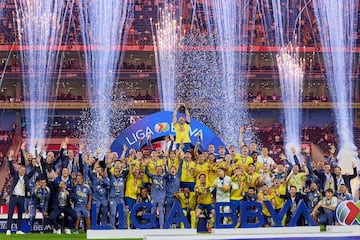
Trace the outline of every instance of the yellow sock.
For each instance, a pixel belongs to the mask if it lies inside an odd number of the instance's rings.
[[[196,218],[195,211],[191,211],[190,213],[191,219],[191,228],[196,228],[197,224],[197,219]]]

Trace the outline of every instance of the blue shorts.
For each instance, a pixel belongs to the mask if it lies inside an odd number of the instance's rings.
[[[89,212],[86,208],[87,207],[81,206],[77,207],[74,207],[74,209],[76,213],[77,217],[79,217],[80,219],[81,216],[86,217],[90,217],[90,213]]]
[[[212,204],[199,204],[197,207],[197,209],[199,209],[203,211],[205,210],[203,209],[206,209],[208,214],[211,214],[211,211],[215,208],[213,208]]]

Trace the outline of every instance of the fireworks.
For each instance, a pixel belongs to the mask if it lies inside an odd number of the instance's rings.
[[[50,93],[52,80],[59,58],[59,47],[62,37],[64,25],[64,20],[69,8],[73,5],[65,4],[64,0],[45,1],[39,0],[15,0],[17,19],[17,27],[20,40],[21,52],[21,57],[23,73],[27,72],[30,74],[23,74],[24,94],[28,104],[26,108],[26,116],[27,130],[30,141],[30,149],[34,149],[35,140],[38,140],[40,145],[44,143],[45,133],[44,128],[48,120],[48,108],[39,106],[47,106],[50,99]]]
[[[87,141],[93,141],[94,144],[89,146],[93,151],[99,147],[104,154],[105,149],[109,147],[111,140],[109,137],[111,133],[113,114],[114,109],[121,112],[119,116],[124,116],[127,109],[121,102],[115,108],[112,104],[117,104],[113,97],[114,83],[117,80],[118,74],[116,74],[119,69],[122,57],[122,52],[117,49],[122,43],[122,39],[126,40],[126,34],[128,26],[128,20],[133,12],[133,2],[113,0],[108,1],[90,0],[79,0],[80,19],[83,41],[87,48],[84,52],[87,72],[87,89],[91,108],[89,113],[91,124],[85,127]],[[123,89],[115,89],[119,92],[123,92]]]
[[[321,44],[323,48],[332,51],[324,51],[323,53],[326,71],[326,75],[331,97],[334,105],[334,110],[337,126],[337,131],[339,138],[340,146],[341,150],[339,154],[345,153],[346,157],[347,167],[344,172],[350,171],[352,174],[351,162],[348,157],[350,154],[357,158],[357,151],[354,143],[353,126],[353,109],[347,105],[353,101],[353,88],[354,54],[355,40],[354,36],[357,31],[358,5],[358,1],[354,0],[335,0],[331,1],[321,0],[313,0],[314,10],[320,36]],[[341,164],[342,157],[339,161],[343,168],[345,164]]]
[[[285,125],[286,133],[285,144],[287,151],[291,147],[295,147],[295,149],[299,149],[300,145],[301,125],[301,115],[302,93],[304,74],[302,61],[299,57],[299,49],[290,45],[287,47],[282,48],[277,56],[276,55],[278,66],[279,72],[282,97],[284,108]]]
[[[160,18],[159,22],[155,24],[156,36],[154,39],[155,53],[155,57],[157,69],[158,85],[163,110],[168,111],[173,111],[174,109],[176,96],[175,95],[175,86],[178,70],[180,66],[178,60],[179,51],[181,36],[181,19],[174,10],[172,4],[165,3],[164,8],[160,10]]]

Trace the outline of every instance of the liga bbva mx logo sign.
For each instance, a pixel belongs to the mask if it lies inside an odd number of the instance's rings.
[[[336,217],[340,225],[351,225],[355,223],[360,224],[360,200],[355,203],[354,201],[349,200],[347,201],[343,201],[337,206],[336,211]]]

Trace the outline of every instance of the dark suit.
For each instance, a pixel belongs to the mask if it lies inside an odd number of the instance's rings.
[[[342,177],[347,188],[349,192],[350,194],[351,192],[351,188],[350,183],[351,179],[355,178],[357,175],[357,167],[353,168],[353,174],[351,175],[342,175]],[[324,188],[326,180],[326,176],[323,170],[320,171],[314,170],[314,173],[321,179],[323,194],[326,190]],[[334,189],[336,193],[338,190],[338,179],[337,179],[335,174],[333,173],[331,173],[332,176],[334,180]]]
[[[19,208],[18,209],[18,220],[17,222],[18,230],[21,230],[22,219],[22,215],[24,212],[24,207],[25,197],[26,195],[27,196],[30,191],[29,182],[29,176],[33,175],[36,168],[35,168],[28,173],[28,174],[23,177],[25,186],[25,192],[25,196],[21,196],[15,195],[14,192],[15,187],[20,179],[19,172],[14,169],[13,162],[9,160],[9,165],[10,173],[12,177],[12,180],[9,191],[10,198],[9,203],[9,209],[7,223],[7,230],[11,230],[12,220],[13,215],[15,207]]]
[[[351,187],[350,183],[351,179],[355,178],[356,176],[357,178],[357,168],[355,168],[357,167],[353,168],[353,174],[351,175],[342,175],[342,177],[344,181],[344,183],[347,188],[349,193],[351,193]],[[333,174],[334,179],[335,183],[335,190],[337,193],[338,189],[338,179],[337,179],[335,174]]]
[[[69,169],[69,172],[72,173],[77,173],[80,169],[78,164],[75,164],[75,159],[71,159],[66,155],[65,154],[65,149],[63,148],[61,148],[60,153],[61,165],[61,169],[60,173],[61,173],[63,168],[69,168],[69,164],[71,161],[71,169]],[[80,162],[80,159],[79,160]]]

